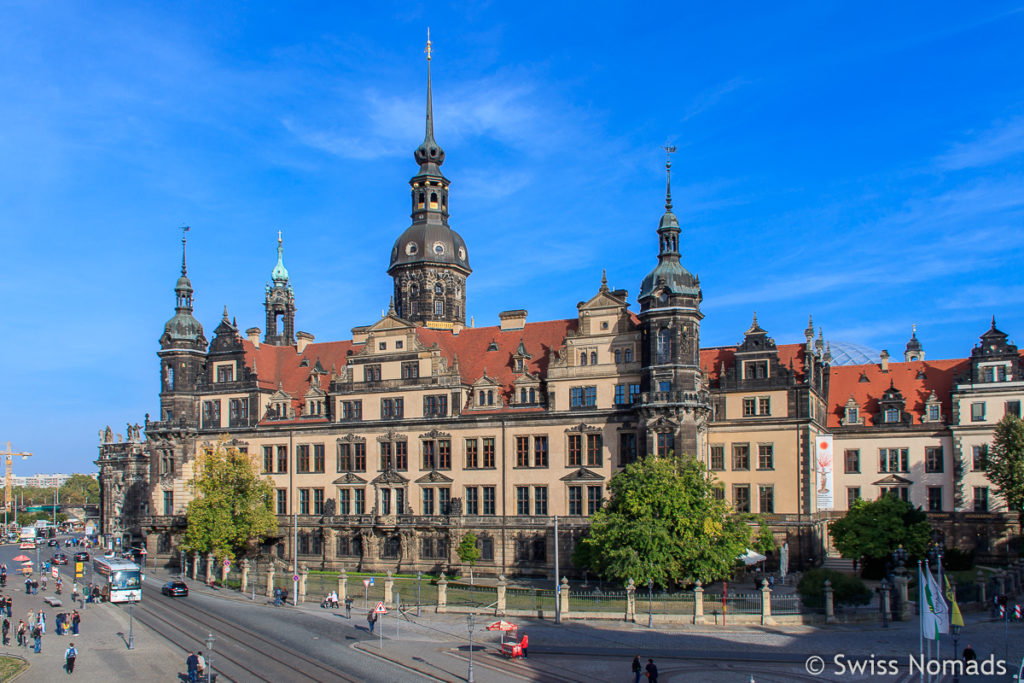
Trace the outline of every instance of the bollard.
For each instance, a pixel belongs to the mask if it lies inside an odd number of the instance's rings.
[[[214,558],[212,553],[207,553],[206,557],[206,561],[204,579],[207,584],[211,584],[213,580],[214,575],[213,570]]]
[[[392,571],[387,570],[384,585],[384,595],[383,601],[386,607],[394,607],[394,602],[393,593],[394,581]]]
[[[198,571],[199,557],[197,553],[193,553],[192,557],[191,572],[191,577],[193,581],[197,581]]]
[[[299,573],[299,584],[298,589],[299,593],[297,597],[297,602],[304,602],[307,594],[307,582],[309,571],[308,567],[305,563],[301,563]]]
[[[700,625],[707,623],[704,614],[704,591],[701,581],[697,579],[694,590],[694,624]]]
[[[559,595],[560,605],[560,617],[564,619],[568,618],[570,610],[570,587],[567,579],[564,575],[560,584],[560,591]]]
[[[504,616],[506,609],[506,592],[507,586],[505,577],[502,573],[498,578],[496,589],[497,594],[496,598],[495,616]]]
[[[338,575],[337,584],[338,585],[337,590],[339,603],[343,603],[348,599],[347,586],[347,571],[343,568]]]
[[[761,621],[762,625],[775,625],[776,623],[771,614],[771,591],[767,579],[763,579],[761,588],[762,602],[762,616]]]
[[[984,605],[987,605],[986,586],[987,582],[983,571],[979,569],[976,574],[976,578],[975,580],[978,587],[979,602]]]
[[[274,589],[275,567],[274,562],[270,562],[266,576],[266,598],[274,598]]]
[[[245,594],[248,584],[249,573],[250,567],[250,562],[247,558],[241,560],[239,564],[240,568],[240,592]]]
[[[444,572],[442,572],[437,583],[437,599],[436,612],[442,613],[447,611],[447,581]]]
[[[625,620],[628,622],[635,622],[636,606],[636,595],[635,597],[636,588],[634,580],[630,578],[626,587],[626,609]]]
[[[824,596],[826,623],[835,623],[836,621],[834,611],[834,593],[830,579],[824,582],[824,588],[823,592]]]

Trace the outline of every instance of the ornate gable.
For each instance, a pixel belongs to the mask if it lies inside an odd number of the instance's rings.
[[[561,476],[561,481],[571,482],[580,481],[603,481],[605,477],[591,470],[581,466],[580,468],[562,477]]]
[[[422,484],[453,483],[453,479],[435,470],[432,470],[415,481],[415,483]]]
[[[347,472],[332,482],[333,485],[344,486],[357,486],[366,484],[366,480],[365,480],[350,472]]]
[[[388,484],[398,484],[402,485],[407,484],[409,480],[398,473],[395,470],[389,469],[376,477],[370,482],[375,485]]]

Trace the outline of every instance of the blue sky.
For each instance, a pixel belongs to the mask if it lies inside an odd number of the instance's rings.
[[[189,263],[198,316],[210,337],[225,304],[242,329],[263,325],[263,287],[274,264],[277,229],[284,230],[286,262],[298,297],[297,326],[323,340],[349,338],[351,327],[373,322],[387,305],[392,285],[385,272],[392,242],[409,223],[408,179],[417,171],[411,153],[422,139],[426,26],[433,32],[436,138],[448,153],[444,171],[452,181],[451,224],[466,239],[474,272],[468,284],[468,311],[479,325],[496,324],[498,311],[526,307],[532,320],[569,317],[599,286],[602,269],[634,299],[642,277],[653,267],[664,192],[663,143],[675,143],[674,204],[682,225],[683,263],[700,275],[704,293],[703,345],[736,344],[755,312],[779,343],[799,340],[810,313],[827,337],[900,353],[915,322],[929,358],[966,356],[993,314],[1010,337],[1024,338],[1021,216],[1024,211],[1024,11],[1011,3],[756,3],[694,7],[681,3],[363,3],[356,8],[324,3],[6,3],[0,6],[0,201],[7,280],[0,374],[3,386],[1,443],[37,453],[14,472],[92,471],[98,430],[108,423],[117,431],[157,410],[157,340],[173,309],[182,224],[190,224]]]

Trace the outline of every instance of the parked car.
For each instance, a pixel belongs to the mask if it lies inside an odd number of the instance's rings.
[[[88,562],[90,559],[89,553],[84,551],[80,551],[74,554],[74,562]]]
[[[56,538],[51,538],[48,542],[48,546],[52,547],[60,545]]]
[[[61,552],[57,552],[52,555],[51,561],[55,565],[68,565],[68,557],[65,553]]]
[[[162,586],[161,590],[162,594],[172,597],[187,597],[189,592],[186,584],[181,581],[170,581]]]

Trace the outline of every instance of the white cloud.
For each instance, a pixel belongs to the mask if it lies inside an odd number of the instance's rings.
[[[970,142],[955,144],[945,153],[937,158],[936,162],[941,169],[956,170],[987,166],[1024,152],[1024,117],[1018,117],[999,124],[982,133]]]

